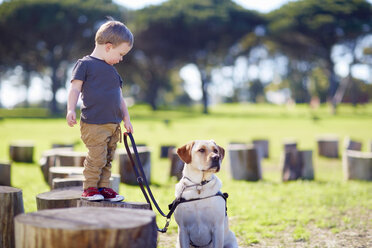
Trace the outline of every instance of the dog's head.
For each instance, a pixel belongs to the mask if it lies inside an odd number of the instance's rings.
[[[197,140],[189,143],[177,149],[177,153],[181,160],[190,165],[201,171],[205,171],[218,172],[225,153],[224,149],[216,144],[213,140]]]

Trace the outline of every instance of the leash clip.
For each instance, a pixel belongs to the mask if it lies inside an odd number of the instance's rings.
[[[168,218],[167,217],[165,227],[162,229],[158,229],[158,231],[162,233],[166,233],[168,229],[170,222],[170,220],[172,219]]]

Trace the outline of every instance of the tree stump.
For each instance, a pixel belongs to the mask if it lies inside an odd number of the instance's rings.
[[[31,141],[18,141],[10,144],[9,149],[9,155],[11,160],[17,162],[33,163],[33,159],[34,145]]]
[[[370,140],[369,143],[369,151],[372,152],[372,140]]]
[[[344,149],[347,150],[361,151],[362,147],[362,143],[360,142],[355,141],[350,139],[350,137],[346,137],[344,140]]]
[[[282,159],[282,180],[287,181],[301,179],[313,180],[314,176],[312,154],[312,150],[306,151],[298,151],[293,149],[284,153],[284,159]]]
[[[85,159],[87,155],[87,152],[67,151],[58,151],[58,154],[57,152],[56,156],[55,166],[70,166],[81,167],[85,166],[83,164]]]
[[[55,167],[56,165],[56,158],[59,152],[68,151],[72,151],[72,148],[68,147],[64,148],[57,148],[49,150],[44,151],[40,160],[39,161],[40,167],[42,171],[45,181],[48,182],[49,174],[49,168],[51,167]]]
[[[110,181],[110,185],[109,187],[113,189],[115,192],[119,193],[120,188],[120,184],[121,178],[120,174],[111,174]]]
[[[372,153],[368,152],[364,152],[348,150],[344,152],[343,159],[343,164],[344,176],[346,180],[366,180],[371,181],[372,179]]]
[[[160,154],[160,158],[168,158],[170,157],[172,152],[174,151],[172,150],[176,147],[173,145],[162,145],[161,148]]]
[[[120,202],[100,201],[89,201],[81,199],[77,202],[77,207],[110,207],[121,208],[140,209],[145,209],[150,210],[150,206],[148,203],[140,202]]]
[[[59,148],[68,148],[72,150],[74,149],[74,144],[72,143],[55,143],[53,144],[52,145],[52,149]]]
[[[125,150],[118,150],[119,164],[120,170],[121,182],[128,184],[135,185],[137,185],[137,178],[130,160]],[[148,147],[140,146],[141,147],[137,147],[138,152],[143,169],[145,173],[145,176],[149,184],[150,183],[151,165],[151,153],[149,148]],[[132,156],[136,163],[136,159],[134,154],[132,151]]]
[[[72,178],[54,178],[52,181],[52,189],[60,189],[74,187],[83,187],[84,178],[82,177],[74,177]]]
[[[0,162],[0,185],[7,186],[11,186],[11,165],[10,163],[6,163],[2,162],[1,164]]]
[[[230,169],[232,176],[235,180],[241,180],[256,181],[262,179],[261,169],[261,165],[260,158],[255,147],[252,145],[233,144],[228,146],[230,161]]]
[[[0,186],[0,243],[0,247],[6,248],[10,248],[15,247],[14,232],[14,217],[19,214],[24,213],[23,201],[22,194],[22,190],[16,188],[5,186]]]
[[[293,150],[296,150],[297,152],[297,143],[296,141],[292,141],[288,140],[283,142],[284,148],[284,152],[289,152]]]
[[[48,192],[41,193],[36,196],[37,208],[39,210],[49,209],[62,208],[66,208],[77,207],[77,202],[80,198],[83,192],[83,188],[81,187],[69,187],[71,188],[67,188],[52,190]]]
[[[256,140],[252,140],[253,144],[257,149],[261,158],[268,158],[269,156],[269,150],[268,145],[269,147],[269,142],[268,140],[264,140],[258,139]]]
[[[337,158],[339,157],[338,148],[338,138],[335,138],[330,137],[326,138],[318,138],[317,142],[318,144],[318,155],[321,156],[332,158]]]
[[[22,214],[15,218],[15,229],[16,247],[29,248],[33,247],[74,248],[89,248],[93,247],[108,248],[152,248],[157,246],[157,232],[155,220],[155,213],[148,210],[117,208],[110,209],[98,207],[80,208],[73,208],[44,210],[32,213]]]
[[[83,176],[83,173],[84,167],[70,167],[67,166],[63,167],[50,167],[49,170],[49,175],[48,182],[51,189],[53,186],[53,179],[56,178],[65,178],[73,176]]]
[[[175,176],[179,181],[182,177],[182,172],[184,167],[184,163],[179,157],[176,151],[178,150],[174,149],[173,149],[170,155],[171,166],[170,171],[170,177]]]

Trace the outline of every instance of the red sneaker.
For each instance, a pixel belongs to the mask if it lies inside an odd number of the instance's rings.
[[[116,202],[122,201],[124,200],[124,196],[122,196],[116,193],[113,189],[109,188],[99,188],[99,191],[104,198],[104,200]]]
[[[104,196],[100,193],[98,189],[94,187],[90,187],[86,189],[85,188],[81,198],[84,199],[85,199],[89,201],[99,201],[104,199]]]

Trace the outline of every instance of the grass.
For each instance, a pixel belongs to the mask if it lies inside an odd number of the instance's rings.
[[[330,233],[329,238],[339,237],[349,230],[368,233],[371,228],[372,206],[372,183],[361,181],[344,181],[342,172],[341,159],[328,159],[317,156],[316,138],[328,134],[336,135],[340,141],[339,147],[342,152],[343,139],[348,136],[363,143],[363,151],[368,151],[367,146],[372,138],[372,105],[360,106],[356,108],[346,105],[339,107],[337,115],[331,115],[327,105],[312,111],[307,105],[283,106],[240,104],[241,105],[222,105],[211,108],[210,115],[201,115],[199,109],[166,109],[153,112],[146,106],[135,106],[130,111],[135,131],[134,136],[137,143],[146,143],[152,150],[152,189],[163,211],[167,211],[166,206],[174,199],[174,187],[176,180],[168,177],[170,162],[166,159],[159,159],[160,145],[169,144],[180,146],[193,139],[213,139],[220,145],[226,148],[229,142],[243,142],[247,143],[256,138],[264,138],[269,139],[270,158],[262,161],[263,173],[263,181],[253,182],[232,180],[228,169],[229,165],[228,152],[223,164],[222,169],[218,175],[223,182],[223,192],[229,192],[228,209],[231,229],[236,233],[241,247],[256,246],[294,247],[300,244],[316,247],[321,233]],[[23,190],[24,204],[26,212],[36,211],[35,195],[50,190],[42,177],[38,162],[42,151],[49,149],[53,143],[76,143],[76,150],[86,150],[80,140],[79,127],[69,128],[63,119],[3,118],[0,122],[0,160],[8,160],[8,147],[11,142],[17,140],[31,140],[35,143],[34,164],[12,163],[12,185]],[[295,139],[300,150],[313,149],[313,163],[316,177],[314,181],[298,181],[282,183],[280,160],[284,139]],[[168,234],[159,234],[159,247],[174,247],[177,230],[176,222],[172,220]],[[121,184],[120,191],[128,201],[145,201],[138,187]],[[162,227],[166,221],[158,214],[157,223]],[[118,172],[118,165],[114,162],[114,172]]]

